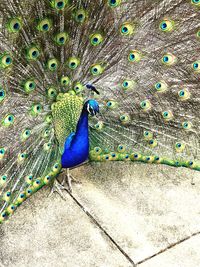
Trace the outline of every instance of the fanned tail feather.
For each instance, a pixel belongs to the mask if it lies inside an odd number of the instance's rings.
[[[0,117],[1,122],[0,159],[0,222],[4,220],[27,198],[43,186],[52,182],[59,173],[62,167],[60,163],[65,137],[75,131],[83,103],[87,98],[95,98],[100,104],[100,115],[96,118],[90,118],[90,161],[103,161],[126,160],[165,164],[178,167],[180,166],[200,170],[199,117],[199,86],[200,60],[198,56],[200,40],[200,5],[199,1],[167,0],[157,1],[115,0],[83,1],[53,0],[27,1],[1,0],[0,7]],[[92,85],[96,90],[89,89]]]

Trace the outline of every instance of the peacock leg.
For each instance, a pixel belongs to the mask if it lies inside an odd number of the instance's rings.
[[[67,182],[69,189],[70,193],[72,193],[72,181],[74,183],[81,184],[81,182],[75,179],[70,173],[69,168],[67,168]],[[64,183],[64,180],[63,181]]]
[[[63,193],[64,189],[66,191],[68,191],[68,187],[67,189],[62,183],[60,183],[56,178],[54,182],[50,193],[49,196],[49,197],[53,196],[51,195],[56,192],[57,193],[65,200],[66,200],[66,198]]]

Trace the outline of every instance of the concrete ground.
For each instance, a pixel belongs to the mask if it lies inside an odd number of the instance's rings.
[[[139,163],[112,163],[98,163],[81,167],[72,171],[73,175],[83,183],[81,184],[74,184],[72,196],[65,191],[66,202],[56,193],[49,198],[49,187],[41,190],[19,207],[11,219],[0,226],[0,266],[17,267],[55,267],[127,267],[131,266],[146,267],[200,267],[200,173],[183,168],[176,168],[159,165],[151,165]]]

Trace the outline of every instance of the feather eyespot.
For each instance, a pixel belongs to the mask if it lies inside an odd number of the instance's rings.
[[[96,46],[100,45],[103,41],[104,38],[103,38],[102,34],[98,33],[93,33],[95,34],[90,35],[89,40],[90,38],[90,44],[94,46]]]
[[[80,59],[79,59],[75,57],[70,57],[66,63],[66,65],[70,68],[68,69],[75,70],[80,64]]]
[[[111,8],[115,8],[119,6],[120,6],[121,2],[121,0],[108,0],[108,4]]]
[[[13,60],[10,54],[6,52],[1,55],[0,56],[0,68],[5,69],[11,66],[13,62]]]
[[[192,63],[192,67],[195,73],[199,73],[200,71],[200,61],[198,60]]]
[[[120,31],[121,35],[125,36],[129,36],[133,34],[134,30],[134,26],[130,23],[126,22],[125,23],[124,22],[120,28]]]
[[[47,68],[51,71],[53,72],[57,70],[59,63],[57,59],[53,58],[51,60],[50,58],[47,62]]]
[[[160,23],[159,27],[161,31],[166,32],[171,32],[174,28],[174,22],[173,21],[168,19],[165,19]]]
[[[133,63],[138,62],[141,60],[142,56],[141,52],[137,50],[134,50],[130,51],[130,52],[128,56],[128,58],[129,62]]]
[[[161,60],[163,64],[167,66],[171,66],[175,64],[177,61],[176,57],[170,53],[168,53],[164,55],[163,56]]]
[[[22,27],[22,22],[20,18],[13,18],[9,20],[6,26],[7,26],[8,31],[11,33],[16,33],[20,31]]]

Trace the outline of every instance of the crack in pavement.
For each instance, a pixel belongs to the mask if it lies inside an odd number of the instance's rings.
[[[190,239],[191,238],[200,234],[200,230],[199,232],[193,233],[193,234],[178,241],[174,243],[173,243],[165,248],[154,254],[136,263],[135,266],[137,266],[157,256],[176,246]]]
[[[111,236],[100,224],[87,209],[85,209],[83,205],[76,199],[70,191],[66,190],[67,192],[74,201],[81,209],[93,222],[106,236],[115,246],[126,258],[132,265],[134,267],[136,267],[136,264],[134,262],[129,256],[121,247]]]

